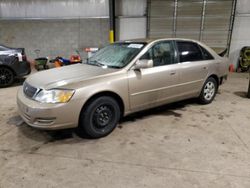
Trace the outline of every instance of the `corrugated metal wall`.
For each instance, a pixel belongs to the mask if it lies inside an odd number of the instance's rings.
[[[150,0],[149,3],[149,11],[148,36],[152,38],[165,37],[181,37],[190,38],[203,41],[210,46],[215,47],[227,47],[228,43],[228,39],[230,31],[230,23],[233,4],[233,0]]]
[[[25,47],[28,58],[35,58],[36,56],[35,50],[40,49],[40,56],[48,56],[52,57],[61,56],[68,57],[78,49],[84,57],[87,54],[82,50],[86,47],[101,47],[108,44],[109,19],[109,0],[0,0],[0,44],[4,44],[8,46],[17,47]]]
[[[213,47],[225,47],[228,45],[228,41],[230,34],[230,21],[233,2],[234,0],[116,0],[116,8],[117,38],[118,40],[148,37],[152,38],[165,37],[181,37],[197,39],[203,41]],[[109,10],[109,0],[0,0],[0,20],[23,20],[30,19],[35,20],[60,19],[75,19],[75,21],[79,19],[105,18],[108,25]],[[78,35],[81,35],[80,30]],[[84,38],[88,38],[86,35]],[[88,39],[90,42],[92,39]]]
[[[25,19],[35,18],[39,19],[60,18],[60,19],[67,18],[75,18],[98,17],[108,17],[109,4],[108,0],[0,0],[0,17],[3,19]]]

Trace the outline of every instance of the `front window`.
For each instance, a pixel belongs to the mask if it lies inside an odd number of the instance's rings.
[[[143,49],[146,44],[144,43],[133,43],[125,42],[123,43],[115,43],[107,46],[103,48],[96,53],[90,58],[88,59],[87,64],[99,66],[103,67],[116,68],[120,68],[124,67],[129,64],[134,57]]]
[[[153,60],[153,65],[154,67],[158,66],[162,66],[166,65],[175,64],[175,51],[171,41],[166,41],[158,43],[151,48],[140,58],[141,60],[145,59],[149,60]]]

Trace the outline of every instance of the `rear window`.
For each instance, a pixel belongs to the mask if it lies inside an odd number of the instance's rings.
[[[179,54],[179,61],[181,62],[198,61],[203,60],[203,55],[200,49],[196,43],[183,41],[177,41],[177,47]]]

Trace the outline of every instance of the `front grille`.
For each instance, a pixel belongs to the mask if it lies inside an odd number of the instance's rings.
[[[26,96],[30,98],[33,98],[36,93],[37,93],[38,90],[39,89],[32,86],[26,82],[25,82],[23,86],[23,91]]]

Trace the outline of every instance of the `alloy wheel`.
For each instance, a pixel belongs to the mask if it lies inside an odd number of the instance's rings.
[[[214,97],[216,89],[214,83],[210,81],[208,82],[207,82],[204,88],[204,98],[208,101],[212,99]]]

